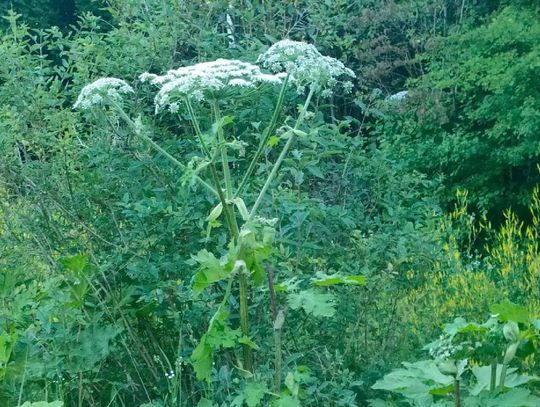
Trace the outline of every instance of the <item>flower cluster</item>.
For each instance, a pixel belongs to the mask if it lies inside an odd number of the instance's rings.
[[[73,108],[85,110],[97,106],[102,105],[106,100],[108,98],[119,103],[122,99],[122,94],[133,93],[133,88],[123,80],[115,78],[101,78],[85,86],[81,91],[73,107]]]
[[[168,107],[173,112],[178,109],[178,101],[185,97],[198,101],[202,101],[216,96],[218,92],[243,88],[254,88],[262,83],[275,84],[281,84],[283,75],[264,74],[258,66],[237,60],[218,59],[216,61],[201,63],[168,71],[165,75],[159,75],[144,73],[139,77],[141,81],[148,82],[161,87],[155,98],[156,112]]]
[[[352,87],[351,79],[355,78],[354,72],[348,68],[340,61],[331,57],[322,55],[315,46],[307,43],[294,41],[286,39],[273,44],[266,52],[260,55],[257,61],[265,68],[269,69],[274,72],[285,72],[289,74],[291,79],[297,86],[298,91],[302,92],[306,85],[314,85],[322,91],[322,96],[329,96],[336,85],[340,82],[339,78],[345,78],[341,82],[346,91],[349,91]]]

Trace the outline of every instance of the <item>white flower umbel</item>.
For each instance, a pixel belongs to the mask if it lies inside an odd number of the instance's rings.
[[[289,74],[291,79],[297,86],[299,91],[303,91],[305,86],[310,85],[314,85],[322,91],[322,96],[327,96],[331,94],[331,89],[335,87],[340,82],[345,90],[349,91],[352,87],[351,79],[355,78],[354,72],[348,68],[340,61],[334,58],[322,55],[315,46],[307,43],[294,41],[286,39],[273,44],[266,52],[260,55],[257,61],[265,68],[269,69],[274,72],[285,72]]]
[[[258,66],[237,60],[218,59],[216,61],[201,63],[168,71],[165,75],[158,75],[147,73],[141,74],[139,78],[142,82],[148,82],[161,87],[155,98],[156,112],[168,107],[172,111],[178,108],[177,102],[185,97],[198,101],[202,101],[216,97],[222,93],[231,90],[237,90],[241,88],[254,88],[263,83],[280,84],[284,75],[263,74]]]
[[[73,108],[85,110],[97,106],[101,105],[106,101],[107,97],[116,102],[121,102],[123,94],[132,93],[134,89],[123,80],[115,78],[101,78],[85,86],[81,91],[73,107]]]

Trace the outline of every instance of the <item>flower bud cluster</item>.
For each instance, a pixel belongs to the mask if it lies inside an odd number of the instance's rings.
[[[96,106],[102,105],[107,97],[114,101],[121,102],[123,94],[133,93],[133,88],[123,80],[115,78],[105,77],[107,78],[101,78],[85,86],[81,91],[73,107],[73,108],[78,109],[86,110]]]
[[[314,45],[303,42],[299,42],[286,39],[273,44],[266,52],[260,55],[257,61],[264,67],[274,72],[285,72],[289,74],[291,80],[296,84],[298,92],[303,92],[306,86],[310,85],[314,85],[322,91],[321,96],[326,97],[332,95],[332,89],[340,82],[345,90],[349,92],[352,88],[351,79],[355,78],[354,72],[348,68],[340,61],[334,58],[322,55]],[[345,80],[339,81],[339,78],[345,78]]]

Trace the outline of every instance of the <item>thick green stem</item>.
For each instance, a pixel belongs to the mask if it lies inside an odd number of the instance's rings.
[[[494,391],[496,387],[496,382],[497,364],[497,360],[496,360],[491,363],[491,367],[490,386],[490,391]]]
[[[272,170],[264,184],[249,215],[248,220],[252,220],[256,213],[269,187],[276,176],[281,164],[288,152],[296,136],[295,132],[302,123],[314,93],[315,87],[312,86],[293,129],[289,133],[289,138],[272,169]]]
[[[115,108],[122,118],[134,132],[138,137],[140,137],[150,144],[152,148],[153,148],[160,153],[166,158],[183,171],[187,170],[186,166],[184,165],[173,156],[165,150],[149,137],[149,136],[142,132],[140,127],[136,125],[133,121],[125,112],[120,105],[113,101],[111,101],[112,106]],[[197,182],[198,182],[213,194],[219,197],[218,192],[209,184],[197,175],[196,174],[195,178]]]
[[[239,229],[232,206],[226,198],[220,185],[219,179],[215,165],[212,161],[210,164],[210,170],[213,178],[222,204],[223,210],[233,243],[238,245]],[[239,279],[240,324],[243,335],[249,337],[248,291],[248,284],[246,276],[244,272],[240,272]],[[201,147],[206,155],[211,155],[205,144],[203,139],[201,130],[197,120],[192,106],[188,98],[186,101],[195,131],[201,143]],[[243,358],[244,370],[253,371],[253,364],[252,351],[248,344],[243,344]]]
[[[270,137],[275,128],[282,107],[285,94],[289,79],[289,75],[287,75],[283,82],[273,114],[270,122],[268,126],[263,133],[257,150],[239,186],[234,195],[236,197],[240,195],[247,184],[251,175],[252,174],[259,159],[264,149],[267,144]]]
[[[240,274],[239,279],[239,288],[240,310],[240,322],[242,334],[249,338],[249,324],[248,301],[248,284],[245,271]],[[251,373],[253,370],[253,360],[252,351],[248,344],[243,344],[243,368]]]
[[[232,199],[232,183],[229,166],[229,162],[226,143],[224,138],[223,129],[220,123],[221,121],[221,116],[218,103],[215,99],[212,103],[212,109],[214,113],[214,117],[217,128],[218,146],[221,156],[223,172],[225,180],[225,186],[226,196],[228,200]]]
[[[460,407],[462,406],[461,402],[460,385],[460,380],[456,377],[454,380],[454,403],[455,407]]]
[[[503,391],[505,386],[506,375],[507,371],[507,364],[505,363],[503,363],[501,370],[499,381],[499,387],[500,391]]]

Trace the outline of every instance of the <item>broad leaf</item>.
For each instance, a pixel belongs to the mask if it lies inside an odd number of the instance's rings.
[[[335,297],[331,294],[323,293],[310,289],[289,294],[288,299],[288,303],[291,308],[296,310],[302,308],[306,313],[314,316],[331,317],[335,314],[335,304],[334,306]]]
[[[491,308],[491,312],[498,315],[499,320],[504,322],[513,321],[518,323],[522,323],[526,324],[529,320],[528,312],[526,308],[522,306],[514,304],[507,299],[499,304],[493,305]]]

